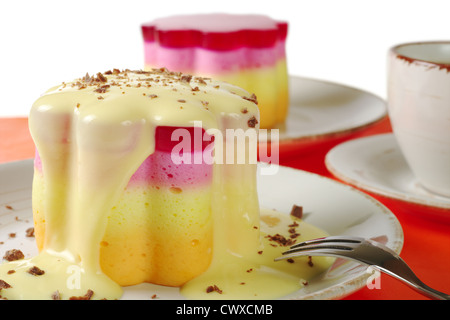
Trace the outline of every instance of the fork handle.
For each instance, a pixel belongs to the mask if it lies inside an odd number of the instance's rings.
[[[395,259],[390,259],[385,261],[382,266],[371,266],[397,279],[402,281],[420,293],[432,299],[445,300],[450,300],[450,295],[448,295],[432,288],[427,285],[420,280],[403,260],[399,256]]]
[[[450,300],[450,296],[425,285],[427,284],[422,283],[421,287],[417,287],[416,291],[417,289],[420,293],[421,292],[428,297],[433,299],[444,300]]]

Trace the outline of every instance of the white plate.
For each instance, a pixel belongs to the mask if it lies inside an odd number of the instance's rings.
[[[317,175],[285,167],[280,167],[276,175],[258,175],[258,187],[261,206],[289,213],[293,204],[302,205],[305,213],[304,220],[323,229],[332,235],[351,235],[369,238],[384,237],[387,245],[399,254],[403,245],[403,233],[400,224],[390,211],[374,199],[351,187]],[[33,169],[31,160],[0,164],[0,241],[4,242],[0,247],[2,257],[5,251],[14,248],[20,248],[27,257],[37,254],[34,239],[25,237],[25,230],[32,226],[31,195],[31,186]],[[312,280],[301,290],[284,298],[289,299],[334,299],[342,297],[362,288],[373,274],[368,272],[366,267],[353,262],[339,259],[327,272]],[[171,288],[147,284],[125,288],[123,299],[150,299],[155,293],[159,299],[183,299],[177,288]],[[10,233],[15,233],[15,238],[8,237]]]
[[[330,150],[325,159],[326,165],[329,171],[338,178],[352,185],[367,191],[391,198],[418,205],[445,210],[450,210],[450,198],[448,198],[433,194],[421,187],[408,166],[400,150],[394,135],[389,133],[371,136],[353,140],[341,144]]]
[[[289,87],[290,105],[286,122],[284,125],[279,127],[280,131],[280,141],[301,143],[302,141],[317,140],[317,142],[338,136],[347,135],[372,124],[380,120],[387,115],[387,111],[386,104],[384,100],[370,93],[354,88],[330,82],[294,76],[289,77]]]

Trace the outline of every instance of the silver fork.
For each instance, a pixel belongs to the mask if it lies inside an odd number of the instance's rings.
[[[432,299],[446,300],[450,300],[450,296],[434,289],[424,284],[413,272],[409,267],[395,252],[379,242],[373,240],[356,237],[333,236],[306,241],[294,245],[280,257],[275,259],[276,261],[301,256],[330,256],[354,260],[372,267],[393,277],[402,281],[420,293]]]

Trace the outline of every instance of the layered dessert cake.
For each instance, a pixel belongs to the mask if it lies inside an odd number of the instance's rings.
[[[89,75],[50,89],[33,104],[29,118],[29,128],[36,145],[35,170],[32,195],[35,232],[39,255],[27,259],[20,254],[0,265],[0,296],[9,299],[116,299],[122,297],[123,287],[148,282],[166,286],[179,287],[182,294],[189,298],[265,298],[280,297],[302,287],[301,281],[323,270],[327,265],[318,258],[313,266],[272,261],[296,239],[324,236],[323,232],[272,211],[261,215],[256,188],[256,165],[251,156],[252,133],[258,128],[258,109],[249,92],[231,84],[160,69],[149,71],[115,70]],[[226,135],[231,131],[247,133],[242,141],[235,135]],[[233,150],[232,162],[222,150]],[[244,161],[236,161],[241,150],[245,151]]]
[[[288,79],[285,48],[288,26],[286,22],[274,20],[268,17],[260,15],[214,14],[198,14],[196,15],[181,15],[157,19],[149,23],[142,25],[144,44],[146,68],[163,67],[173,70],[219,79],[239,86],[257,95],[260,110],[260,128],[272,128],[285,120],[288,108]]]

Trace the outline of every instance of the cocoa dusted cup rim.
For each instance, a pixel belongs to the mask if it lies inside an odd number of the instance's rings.
[[[450,73],[450,48],[449,51],[448,61],[444,62],[434,61],[434,59],[429,59],[423,58],[413,54],[408,54],[401,52],[400,48],[415,46],[424,46],[422,45],[428,46],[433,45],[438,46],[442,45],[450,47],[450,40],[435,40],[431,41],[424,41],[408,42],[402,43],[395,45],[390,48],[390,52],[394,54],[398,58],[410,63],[426,64],[438,67],[441,69],[445,69]]]

